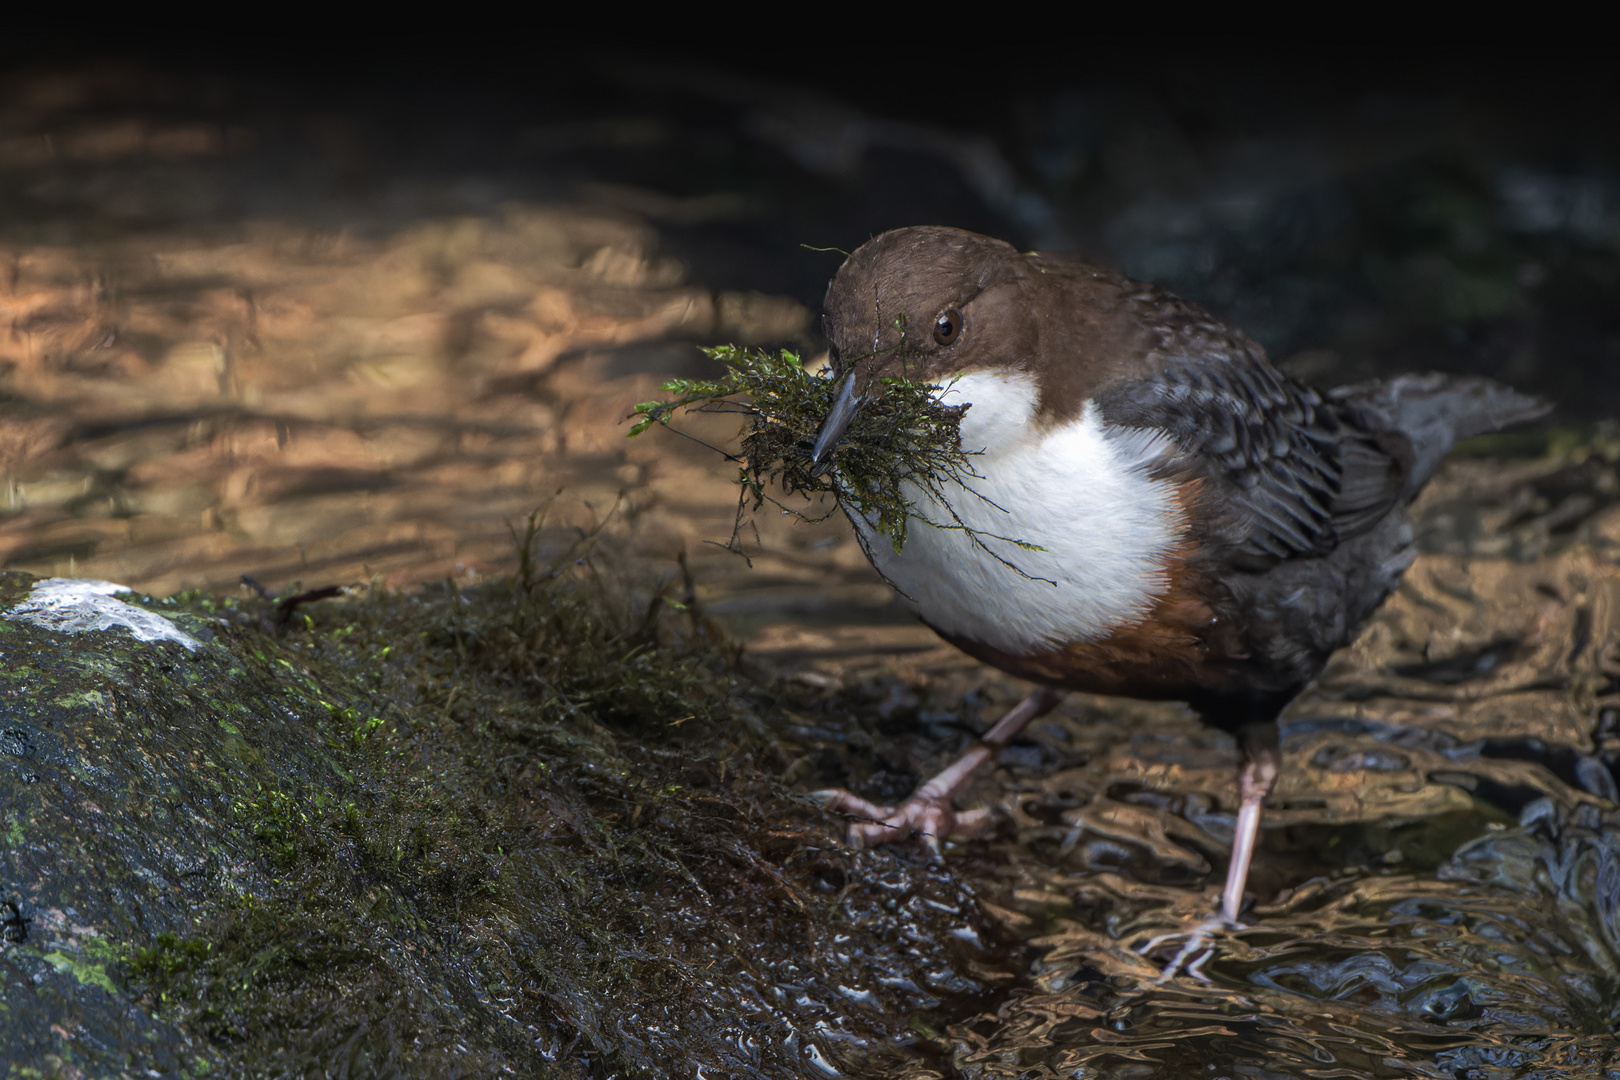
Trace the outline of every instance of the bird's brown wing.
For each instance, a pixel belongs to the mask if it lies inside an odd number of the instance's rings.
[[[1218,323],[1193,305],[1167,298],[1177,308],[1158,312],[1158,345],[1145,377],[1130,378],[1103,389],[1095,399],[1105,420],[1121,427],[1158,429],[1169,434],[1179,451],[1164,469],[1203,481],[1206,535],[1243,569],[1259,570],[1286,558],[1322,555],[1375,525],[1399,499],[1402,470],[1369,433],[1358,428],[1333,404],[1275,369],[1252,340]]]

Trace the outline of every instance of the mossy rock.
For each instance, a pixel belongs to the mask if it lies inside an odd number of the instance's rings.
[[[780,748],[759,719],[770,703],[736,675],[697,624],[650,593],[610,597],[584,572],[463,592],[389,595],[298,608],[193,596],[100,598],[166,619],[174,638],[142,641],[125,626],[65,633],[19,615],[40,584],[24,573],[0,575],[0,805],[1,973],[0,1046],[11,1075],[479,1075],[826,1075],[829,1070],[929,1075],[930,1032],[978,1007],[988,954],[968,944],[977,909],[951,874],[911,855],[843,850],[813,806],[782,789]]]
[[[0,793],[6,835],[0,851],[0,903],[9,917],[3,955],[8,986],[0,1012],[0,1038],[14,1075],[29,1075],[28,1061],[49,1072],[76,1068],[90,1075],[119,1072],[134,1061],[166,1073],[202,1075],[218,1060],[212,1049],[140,1005],[123,971],[132,955],[160,940],[191,938],[202,913],[227,902],[250,903],[256,888],[243,872],[258,857],[250,794],[341,792],[344,774],[305,719],[322,701],[318,681],[262,655],[240,656],[212,641],[212,630],[195,618],[179,616],[196,634],[200,647],[140,640],[128,632],[61,633],[9,618],[0,620],[3,690],[0,706]],[[28,596],[33,579],[18,572],[0,575],[0,601],[9,612]]]

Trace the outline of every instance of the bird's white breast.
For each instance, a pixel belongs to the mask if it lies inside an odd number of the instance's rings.
[[[978,534],[913,522],[901,554],[857,519],[877,568],[903,592],[920,617],[945,633],[972,639],[1009,653],[1027,655],[1070,643],[1098,640],[1145,617],[1168,586],[1165,566],[1184,526],[1171,484],[1148,476],[1147,465],[1167,449],[1164,435],[1107,428],[1090,404],[1072,421],[1052,425],[1036,419],[1037,386],[1028,375],[976,371],[959,377],[939,395],[948,403],[972,403],[960,426],[963,449],[983,452],[969,460],[982,478],[971,481],[971,490],[950,490],[949,501],[961,521]],[[914,487],[906,494],[932,522],[951,524],[950,513]],[[1011,538],[1039,545],[1041,551],[1022,550]]]

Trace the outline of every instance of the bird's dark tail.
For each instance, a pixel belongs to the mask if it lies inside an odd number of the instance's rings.
[[[1405,375],[1390,380],[1356,384],[1335,389],[1329,394],[1359,425],[1372,432],[1400,435],[1410,445],[1410,459],[1406,462],[1405,495],[1410,499],[1430,479],[1449,450],[1461,440],[1526,424],[1544,416],[1552,410],[1552,402],[1526,395],[1484,377],[1430,373]]]

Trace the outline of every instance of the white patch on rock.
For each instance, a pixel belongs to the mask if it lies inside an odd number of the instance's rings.
[[[6,618],[66,634],[125,628],[139,641],[174,641],[193,651],[202,647],[202,643],[181,630],[169,619],[115,598],[115,594],[132,591],[126,586],[103,580],[51,578],[36,582],[26,600],[4,613]]]
[[[1171,485],[1148,475],[1151,465],[1169,448],[1163,433],[1109,428],[1089,403],[1073,421],[1050,426],[1036,418],[1037,390],[1033,379],[1023,374],[972,371],[956,379],[939,395],[945,403],[972,403],[960,426],[963,449],[983,452],[969,461],[982,478],[969,481],[976,494],[958,489],[947,495],[961,522],[978,532],[982,547],[963,531],[913,524],[902,554],[858,520],[877,568],[906,594],[913,609],[936,629],[1024,656],[1067,644],[1098,640],[1147,616],[1155,599],[1168,588],[1166,563],[1185,526]],[[909,483],[906,495],[933,520],[949,523],[949,513]],[[1037,543],[1043,551],[1025,550],[997,536]]]

